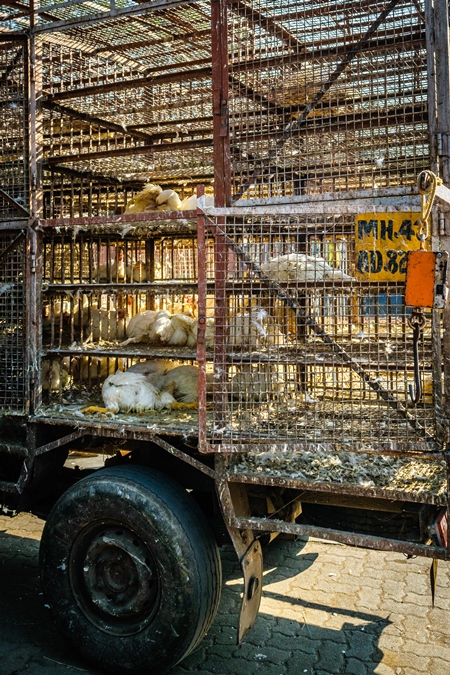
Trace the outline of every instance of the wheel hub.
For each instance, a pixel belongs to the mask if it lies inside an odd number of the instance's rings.
[[[136,615],[142,611],[147,600],[152,583],[153,573],[145,559],[144,553],[139,546],[140,542],[129,532],[115,528],[111,528],[103,531],[93,539],[86,555],[83,572],[86,585],[91,594],[92,602],[106,614],[117,616]]]
[[[83,533],[74,545],[73,558],[72,578],[78,577],[80,583],[75,583],[76,593],[80,606],[92,622],[105,630],[120,635],[136,632],[150,621],[158,603],[159,589],[158,575],[155,563],[147,544],[131,530],[117,525],[97,526]]]

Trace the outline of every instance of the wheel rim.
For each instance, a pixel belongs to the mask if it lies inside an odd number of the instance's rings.
[[[90,622],[105,632],[116,635],[131,635],[144,629],[152,620],[158,608],[160,597],[160,580],[155,560],[148,544],[132,530],[118,523],[97,523],[89,526],[82,531],[74,541],[70,557],[69,574],[72,590],[78,605]]]

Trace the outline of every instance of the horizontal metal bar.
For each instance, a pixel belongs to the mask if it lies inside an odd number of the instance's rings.
[[[222,208],[208,207],[204,208],[199,205],[207,216],[214,217],[233,216],[287,215],[350,215],[358,213],[409,212],[420,212],[420,200],[418,196],[409,198],[382,198],[375,200],[355,200],[351,203],[347,201],[325,202],[312,202],[300,204],[260,207],[228,207]]]
[[[0,43],[5,42],[18,41],[26,43],[28,39],[28,35],[26,33],[16,32],[6,32],[0,34]],[[23,4],[23,8],[30,9],[24,5]],[[12,5],[19,4],[17,3],[12,3]]]
[[[231,517],[229,525],[242,530],[249,529],[253,531],[272,532],[279,532],[296,535],[315,537],[329,541],[336,541],[348,545],[371,549],[404,553],[410,555],[417,555],[429,558],[447,560],[448,556],[446,549],[427,545],[391,539],[369,535],[355,534],[332,529],[324,528],[308,525],[253,518]]]
[[[250,431],[245,443],[236,443],[226,442],[210,445],[211,452],[216,452],[227,454],[255,452],[255,443],[261,447],[261,452],[270,452],[282,454],[284,452],[313,452],[317,451],[328,452],[333,455],[339,452],[354,452],[362,454],[374,455],[379,454],[417,457],[430,460],[445,460],[445,451],[440,448],[437,443],[426,441],[396,442],[397,441],[375,442],[365,446],[361,443],[334,443],[325,441],[321,443],[299,443],[293,442],[282,443],[266,438],[253,438]]]
[[[123,134],[138,139],[151,142],[152,138],[150,134],[136,130],[129,130],[125,127],[119,124],[94,116],[79,111],[66,106],[61,105],[49,100],[45,100],[42,105],[43,107],[66,116],[83,121],[89,124]]]
[[[49,443],[39,447],[35,449],[32,453],[35,456],[41,455],[52,450],[63,446],[86,435],[85,431],[80,429]]]
[[[198,123],[209,122],[212,126],[213,118],[212,114],[207,116],[199,117],[182,118],[175,120],[166,120],[155,122],[144,122],[140,124],[128,125],[127,129],[131,130],[135,130],[147,128],[160,128],[164,127],[178,126],[193,123]],[[249,115],[252,113],[248,113]]]
[[[44,345],[43,350],[46,356],[65,356],[78,357],[83,356],[119,358],[172,359],[196,361],[196,351],[189,351],[183,352],[178,349],[176,353],[165,350],[150,348],[122,347],[118,345],[114,347],[93,349],[88,347],[46,348]]]
[[[55,4],[47,5],[43,8],[38,7],[35,9],[35,13],[38,14],[46,13],[48,9],[55,10],[84,4],[90,0],[66,0]]]
[[[152,441],[166,451],[197,469],[211,478],[216,479],[216,472],[208,466],[175,447],[157,435],[152,434],[148,432],[144,433],[132,430],[119,430],[103,427],[97,431],[96,435],[104,437],[125,437],[134,440]],[[33,452],[34,456],[42,455],[49,451],[67,444],[84,436],[89,432],[85,429],[81,428],[63,437],[38,448]]]
[[[143,77],[78,88],[74,88],[52,94],[48,93],[46,100],[51,102],[76,98],[98,95],[112,92],[138,88],[152,86],[174,82],[187,81],[194,79],[201,79],[212,76],[212,67],[206,67],[204,68],[195,68],[191,70],[165,74],[158,76],[154,76],[150,75]]]
[[[81,291],[84,293],[99,292],[104,292],[109,293],[112,291],[127,292],[137,292],[141,293],[146,291],[159,292],[166,294],[186,291],[196,291],[198,287],[198,282],[175,282],[171,281],[151,282],[126,282],[122,283],[118,282],[104,283],[87,283],[83,282],[77,283],[43,284],[42,293],[49,293],[74,292]]]
[[[372,487],[319,481],[294,479],[277,476],[272,477],[264,474],[235,474],[228,471],[227,478],[230,482],[289,488],[297,490],[303,490],[319,492],[323,493],[349,495],[359,497],[383,499],[405,502],[433,504],[434,505],[445,505],[447,502],[447,494],[440,495],[424,494],[416,492],[409,492],[397,490],[388,490]]]
[[[369,445],[358,442],[339,443],[327,442],[316,443],[312,442],[293,442],[283,443],[279,442],[261,441],[256,447],[262,446],[260,452],[271,452],[275,455],[281,456],[286,452],[326,452],[332,455],[351,452],[362,454],[379,454],[414,457],[429,461],[445,461],[446,454],[444,450],[439,450],[434,443],[424,441],[398,442],[394,441],[380,442],[374,442]],[[211,446],[216,452],[229,453],[238,453],[256,452],[255,446],[248,443],[225,443]]]
[[[89,217],[75,218],[43,219],[37,222],[37,229],[49,228],[74,227],[90,227],[96,225],[105,225],[114,226],[121,225],[125,223],[147,223],[151,221],[165,221],[193,219],[197,217],[197,211],[191,210],[187,211],[132,213],[117,215]]]
[[[49,157],[45,160],[47,165],[55,165],[67,162],[73,163],[90,160],[144,154],[150,154],[159,152],[183,150],[196,147],[212,147],[213,143],[213,139],[196,139],[198,140],[180,141],[175,143],[147,144],[109,150],[57,156]]]
[[[88,15],[83,18],[77,18],[55,21],[49,24],[35,26],[32,30],[32,34],[61,31],[62,29],[82,26],[87,24],[92,25],[99,22],[135,15],[143,14],[147,11],[168,9],[177,7],[185,4],[189,4],[192,0],[153,0],[149,2],[140,3],[135,6],[128,7],[111,11]],[[46,7],[46,11],[52,7]]]
[[[314,202],[350,200],[358,199],[395,197],[399,197],[411,195],[419,195],[415,184],[410,184],[412,185],[392,188],[382,188],[374,189],[370,188],[318,194],[309,194],[297,196],[287,196],[265,199],[258,199],[238,200],[235,204],[236,207],[242,205],[261,206],[279,204],[290,204]]]
[[[19,220],[11,221],[0,222],[0,231],[20,230],[25,228],[31,224],[29,218],[24,218],[23,220]]]
[[[384,207],[394,212],[403,211],[421,211],[420,197],[415,186],[386,189],[370,189],[342,192],[271,198],[265,199],[242,199],[237,201],[233,207],[219,209],[214,207],[204,207],[204,198],[199,198],[198,205],[207,215],[216,216],[249,214],[262,215],[298,213],[328,213],[335,209],[341,213],[354,213],[362,209],[368,212],[376,212]],[[450,189],[443,185],[439,185],[436,190],[436,197],[450,206]],[[266,212],[262,210],[270,206]]]
[[[123,43],[115,45],[102,46],[92,51],[93,55],[106,52],[118,52],[127,51],[135,49],[141,49],[150,46],[158,46],[180,41],[186,42],[193,39],[198,40],[203,37],[207,37],[211,35],[211,29],[207,29],[202,31],[196,31],[188,33],[183,32],[165,33],[163,38],[159,39],[154,39],[140,40],[127,43]]]

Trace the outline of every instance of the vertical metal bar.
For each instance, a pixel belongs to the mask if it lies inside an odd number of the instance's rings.
[[[199,371],[198,394],[199,408],[198,408],[199,438],[199,452],[206,451],[207,442],[206,435],[206,350],[205,340],[206,318],[206,295],[207,291],[206,282],[206,252],[205,229],[205,217],[202,211],[198,208],[197,215],[197,233],[198,241],[197,245],[198,253],[198,326],[197,349],[197,359]],[[197,198],[204,196],[204,185],[197,185]]]
[[[213,97],[213,131],[214,153],[214,189],[216,206],[224,206],[230,203],[231,197],[230,144],[228,118],[228,65],[227,4],[225,0],[212,0],[211,6],[212,18],[212,75]]]
[[[32,414],[39,408],[41,399],[39,355],[42,347],[42,300],[41,291],[42,273],[41,262],[42,238],[33,225],[29,230],[27,246],[27,290],[26,298],[27,312],[27,353],[25,357],[25,361],[29,375],[29,409]],[[26,57],[29,62],[28,70],[29,78],[28,88],[29,102],[28,120],[29,138],[30,187],[30,210],[32,217],[35,222],[42,216],[43,202],[42,177],[43,137],[41,104],[42,94],[42,48],[40,43],[33,34],[30,39],[29,47],[25,51]],[[31,0],[30,5],[30,20],[32,29],[37,21],[35,2]]]
[[[434,11],[432,15],[435,43],[437,119],[436,133],[441,134],[442,142],[442,153],[439,159],[440,174],[446,186],[450,186],[450,150],[449,145],[450,123],[450,78],[449,17],[447,0],[434,0]],[[446,402],[442,418],[447,420],[447,442],[450,442],[449,426],[450,410],[450,309],[448,305],[444,310],[443,362],[444,366],[444,387],[446,394]],[[450,251],[450,238],[446,236],[441,239],[441,245],[444,250]],[[450,216],[445,214],[446,232],[450,233]]]
[[[437,128],[436,73],[436,52],[434,22],[434,4],[433,0],[425,0],[424,6],[425,12],[426,43],[427,65],[427,82],[428,86],[427,93],[428,120],[429,140],[430,146],[431,170],[438,174],[437,141]]]

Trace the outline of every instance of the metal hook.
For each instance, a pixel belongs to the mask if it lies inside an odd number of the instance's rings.
[[[414,387],[409,384],[409,394],[414,406],[418,404],[422,397],[422,391],[420,375],[420,369],[418,348],[420,336],[420,333],[425,323],[425,316],[420,312],[414,311],[408,321],[409,325],[413,328],[413,348],[414,370]]]
[[[417,324],[414,326],[413,339],[413,345],[414,367],[414,374],[415,390],[412,384],[409,385],[409,394],[412,401],[415,406],[420,402],[422,395],[421,381],[420,377],[419,368],[419,362],[418,345],[420,334],[420,328]]]

